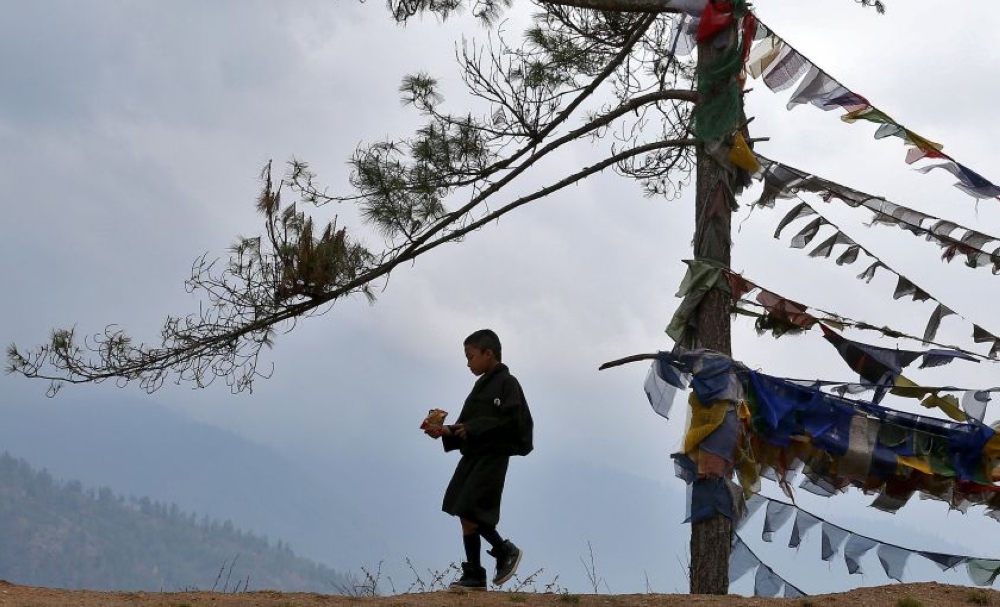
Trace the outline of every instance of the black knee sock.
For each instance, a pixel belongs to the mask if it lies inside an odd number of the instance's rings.
[[[474,532],[473,534],[463,535],[463,542],[466,554],[466,560],[471,566],[481,567],[481,562],[480,556],[481,550],[481,543],[479,534]]]
[[[498,533],[495,527],[484,527],[480,526],[478,534],[490,544],[493,549],[499,548],[504,542],[503,538]]]

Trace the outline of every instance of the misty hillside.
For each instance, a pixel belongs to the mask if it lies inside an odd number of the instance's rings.
[[[45,471],[36,471],[26,462],[4,453],[0,458],[0,570],[0,579],[27,585],[72,588],[136,590],[223,589],[231,591],[237,588],[336,592],[346,579],[331,569],[299,557],[280,541],[274,546],[267,539],[241,530],[230,523],[202,518],[148,498],[123,498],[107,488],[85,490],[79,481],[61,482]]]
[[[110,399],[76,391],[51,400],[40,396],[3,404],[0,428],[0,452],[5,450],[58,477],[78,479],[86,486],[109,486],[126,495],[144,495],[211,518],[232,520],[235,526],[288,543],[297,554],[360,576],[360,567],[375,568],[381,561],[399,590],[407,589],[414,577],[404,560],[410,558],[424,576],[428,569],[441,570],[463,558],[459,524],[440,510],[441,496],[457,460],[457,454],[445,454],[418,432],[405,457],[389,452],[359,460],[354,445],[339,437],[323,452],[282,453],[212,426],[195,422],[167,408],[129,398]],[[558,576],[561,585],[573,591],[589,590],[590,583],[581,561],[591,541],[603,577],[614,592],[641,591],[646,588],[646,570],[656,589],[673,591],[686,585],[674,550],[664,550],[664,543],[684,535],[684,493],[665,484],[558,457],[540,442],[535,454],[512,462],[504,499],[503,531],[526,548],[525,572],[544,569],[543,584]],[[673,474],[667,451],[663,452],[665,477]],[[622,533],[621,520],[628,520],[632,532]]]
[[[76,479],[89,486],[109,486],[126,495],[143,495],[159,501],[178,504],[182,509],[222,520],[229,519],[243,529],[287,542],[296,553],[341,570],[354,570],[362,563],[377,562],[387,552],[375,525],[344,494],[345,486],[336,484],[336,473],[310,474],[273,450],[216,427],[192,421],[164,407],[129,398],[109,399],[76,393],[53,399],[38,397],[3,403],[0,427],[0,451],[6,451],[62,478]]]

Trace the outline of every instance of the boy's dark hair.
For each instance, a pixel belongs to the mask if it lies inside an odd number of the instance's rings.
[[[464,340],[463,345],[471,346],[482,351],[489,350],[493,352],[495,358],[498,362],[502,360],[500,340],[495,332],[489,329],[482,329],[472,333]]]

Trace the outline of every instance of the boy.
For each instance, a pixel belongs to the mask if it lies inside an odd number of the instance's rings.
[[[523,552],[509,540],[504,540],[495,529],[499,521],[501,497],[510,455],[527,455],[533,448],[533,421],[520,385],[501,361],[501,343],[493,331],[485,329],[474,332],[463,342],[468,368],[478,378],[464,404],[455,424],[424,430],[433,438],[441,438],[445,452],[459,449],[462,455],[445,493],[442,510],[460,518],[466,557],[460,578],[451,584],[452,590],[486,590],[486,572],[480,561],[481,537],[493,547],[488,553],[497,559],[496,573],[492,581],[496,585],[502,585],[513,576],[520,562]]]

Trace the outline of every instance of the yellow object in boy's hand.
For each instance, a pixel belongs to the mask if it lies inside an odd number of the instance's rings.
[[[445,419],[449,412],[436,408],[430,410],[427,416],[420,425],[420,429],[425,430],[429,430],[440,429],[443,425]]]

